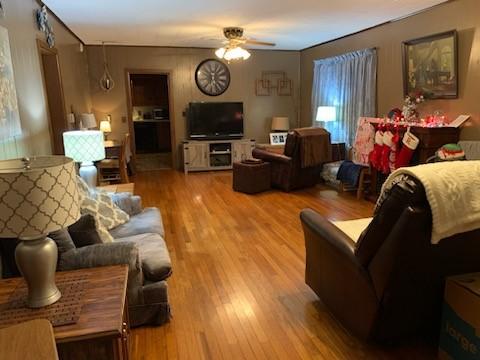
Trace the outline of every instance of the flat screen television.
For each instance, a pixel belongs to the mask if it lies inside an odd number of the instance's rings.
[[[193,102],[189,104],[187,116],[187,121],[189,138],[198,140],[205,139],[220,139],[243,138],[243,102]]]

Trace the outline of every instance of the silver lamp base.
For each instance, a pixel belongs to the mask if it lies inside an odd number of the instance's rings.
[[[97,169],[93,163],[93,162],[89,161],[87,162],[82,162],[80,166],[79,173],[80,177],[92,188],[95,188],[97,185]]]
[[[20,238],[21,241],[16,248],[15,253],[15,257],[16,263],[27,284],[28,290],[27,306],[31,308],[40,308],[54,303],[61,298],[61,294],[55,283],[55,273],[57,264],[58,250],[55,242],[44,234],[43,236],[34,238]]]

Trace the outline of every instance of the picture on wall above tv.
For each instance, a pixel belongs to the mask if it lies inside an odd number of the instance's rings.
[[[244,134],[243,122],[244,118],[242,102],[193,102],[189,104],[187,115],[187,122],[188,134],[190,139],[204,140],[219,139],[235,139],[242,138]]]

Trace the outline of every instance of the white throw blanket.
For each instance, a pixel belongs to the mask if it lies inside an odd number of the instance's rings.
[[[437,244],[440,240],[456,234],[470,231],[480,228],[480,161],[449,161],[399,169],[390,175],[382,188],[382,192],[389,188],[396,177],[402,174],[408,174],[418,179],[423,184],[432,213],[432,244]]]

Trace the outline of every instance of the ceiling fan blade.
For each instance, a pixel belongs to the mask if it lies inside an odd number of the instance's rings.
[[[255,45],[270,46],[276,46],[276,44],[275,43],[260,41],[255,40],[251,39],[246,39],[245,42],[247,44]]]

